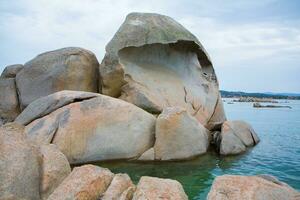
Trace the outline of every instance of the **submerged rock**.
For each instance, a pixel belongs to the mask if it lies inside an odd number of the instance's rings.
[[[42,144],[54,143],[67,157],[71,164],[78,163],[83,163],[95,161],[122,159],[131,159],[139,156],[148,149],[153,146],[154,142],[155,117],[141,109],[133,105],[121,100],[99,94],[93,98],[72,103],[59,108],[44,116],[33,121],[27,125],[25,131],[28,138],[32,141]],[[64,98],[64,95],[56,95],[57,97]]]
[[[216,144],[219,151],[222,155],[238,154],[243,152],[246,151],[246,147],[248,147],[256,145],[259,141],[259,139],[256,133],[251,126],[247,123],[243,121],[237,121],[239,120],[235,121],[227,121],[223,123],[221,132],[216,132],[214,136],[214,143]]]
[[[218,82],[212,64],[208,55],[198,39],[181,25],[171,18],[163,15],[148,13],[132,13],[127,16],[125,21],[121,26],[110,42],[106,45],[106,54],[100,66],[101,84],[103,94],[115,97],[119,97],[138,106],[151,113],[159,113],[166,107],[179,106],[185,108],[189,113],[197,118],[205,127],[211,119],[210,128],[223,122],[225,118],[222,101],[218,101],[219,95]]]
[[[2,73],[1,76],[1,78],[15,78],[17,73],[23,68],[23,65],[19,64],[14,64],[16,65],[10,65],[6,67],[5,68]]]
[[[92,165],[85,165],[80,167],[75,167],[71,173],[54,191],[49,197],[48,200],[66,200],[70,199],[83,200],[96,200],[105,192],[112,180],[114,175],[107,169]]]
[[[41,199],[46,200],[48,197],[59,185],[71,172],[71,169],[68,161],[64,154],[60,152],[54,144],[49,144],[51,145],[43,145],[40,147],[40,151],[42,155],[43,160],[42,163],[42,170],[41,185],[40,189]]]
[[[98,92],[98,68],[99,64],[95,56],[92,52],[81,48],[70,47],[47,52],[39,55],[25,64],[23,69],[17,74],[16,79],[17,87],[19,92],[19,96],[21,107],[24,108],[38,98],[63,90],[75,90],[91,92]]]
[[[195,119],[185,110],[181,108],[175,107],[170,108],[165,108],[163,112],[158,116],[156,126],[156,130],[155,137],[156,139],[154,147],[154,154],[156,160],[176,160],[187,159],[202,154],[206,152],[209,144],[208,139],[208,131]]]
[[[142,200],[146,199],[157,200],[161,199],[184,200],[188,200],[188,198],[183,189],[183,188],[179,182],[174,180],[168,179],[164,179],[152,177],[142,176],[138,184],[132,200]]]
[[[18,115],[20,111],[17,92],[14,78],[0,78],[0,120],[4,123],[13,121]]]
[[[40,171],[41,157],[39,153],[36,148],[29,143],[24,136],[24,127],[15,123],[8,123],[0,128],[0,199],[7,200],[13,199],[32,200],[36,200],[40,199],[40,193],[39,189],[40,185],[40,178],[41,176]]]
[[[264,178],[257,176],[242,176],[226,175],[217,177],[214,181],[207,198],[209,200],[261,200],[269,199],[276,200],[295,200],[300,198],[300,193],[295,190],[287,185],[278,181],[274,182],[274,177],[270,182],[269,178]]]

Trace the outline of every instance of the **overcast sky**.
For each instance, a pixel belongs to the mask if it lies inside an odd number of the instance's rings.
[[[167,15],[178,21],[197,36],[208,52],[213,62],[220,84],[220,89],[259,92],[271,91],[276,92],[300,92],[300,1],[294,0],[242,0],[181,0],[139,0],[135,1],[131,0],[0,0],[0,73],[6,65],[19,63],[23,64],[33,58],[38,54],[47,51],[69,46],[78,46],[94,51],[100,63],[105,52],[105,46],[124,20],[126,15],[131,12],[153,12]]]

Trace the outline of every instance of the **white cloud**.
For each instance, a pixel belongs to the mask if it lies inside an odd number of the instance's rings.
[[[299,59],[300,51],[300,27],[295,27],[272,23],[250,23],[241,25],[223,24],[211,18],[192,18],[181,19],[181,23],[186,25],[200,40],[214,59],[215,63],[224,66],[235,63],[242,63],[240,62],[270,57],[281,57],[283,56],[288,57],[298,55]]]
[[[136,11],[143,12],[154,12],[168,15],[176,19],[197,36],[209,53],[217,70],[221,68],[234,66],[238,67],[249,66],[249,63],[258,64],[257,68],[267,63],[266,67],[275,66],[279,63],[299,60],[300,50],[300,24],[297,18],[291,23],[286,23],[282,21],[253,21],[245,19],[233,24],[231,19],[223,20],[223,15],[234,17],[237,10],[267,6],[277,0],[247,1],[241,1],[229,0],[224,3],[219,2],[218,5],[207,0],[196,1],[166,0],[137,1],[131,0],[50,0],[18,0],[14,1],[8,0],[0,0],[0,37],[1,41],[0,50],[0,72],[7,64],[23,63],[31,59],[38,54],[47,51],[68,46],[79,46],[94,51],[100,62],[105,52],[105,46],[113,36],[128,13]]]

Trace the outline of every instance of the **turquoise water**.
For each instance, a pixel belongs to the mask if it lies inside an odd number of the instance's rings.
[[[213,180],[217,176],[224,174],[239,174],[243,175],[270,174],[275,176],[300,191],[300,101],[289,101],[289,103],[280,103],[280,105],[289,105],[293,109],[283,108],[279,108],[257,109],[253,108],[251,103],[240,103],[228,104],[224,102],[225,111],[228,119],[232,120],[237,119],[241,119],[251,123],[262,141],[256,146],[248,150],[245,154],[237,156],[225,157],[218,156],[212,149],[205,155],[201,156],[195,160],[182,162],[152,163],[118,162],[106,163],[98,163],[103,167],[107,167],[116,173],[120,172],[129,174],[136,184],[140,177],[145,175],[158,177],[175,179],[179,181],[183,186],[190,199],[205,199]]]

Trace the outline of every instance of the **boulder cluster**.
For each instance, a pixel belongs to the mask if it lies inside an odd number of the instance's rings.
[[[96,161],[119,160],[160,161],[189,159],[206,153],[211,144],[221,155],[239,154],[259,142],[256,132],[244,121],[227,121],[219,91],[219,84],[210,59],[204,48],[195,36],[170,17],[157,14],[141,13],[131,13],[106,47],[106,55],[100,64],[94,54],[86,49],[74,47],[65,48],[43,53],[23,65],[8,65],[0,76],[0,88],[1,164],[0,199],[165,199],[187,199],[181,185],[176,181],[143,176],[136,187],[126,174],[114,174],[107,169],[91,165],[85,165],[74,168],[71,173],[70,164],[84,164]]]

